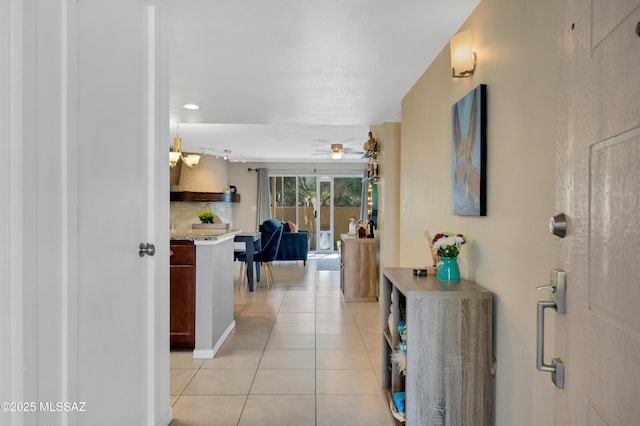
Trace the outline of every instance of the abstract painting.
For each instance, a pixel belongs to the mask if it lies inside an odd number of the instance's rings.
[[[467,216],[486,216],[486,85],[479,85],[473,90],[452,106],[452,214]]]

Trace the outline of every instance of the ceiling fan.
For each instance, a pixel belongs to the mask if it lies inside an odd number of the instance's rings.
[[[328,151],[319,151],[312,155],[321,155],[328,154],[332,159],[337,160],[341,159],[345,154],[350,155],[352,154],[357,155],[362,155],[363,152],[354,151],[353,149],[348,147],[344,147],[342,143],[331,144],[331,149]]]

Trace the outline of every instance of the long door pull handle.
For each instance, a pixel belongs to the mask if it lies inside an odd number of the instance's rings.
[[[541,371],[554,373],[556,371],[555,367],[550,365],[544,364],[544,309],[549,308],[556,308],[556,303],[551,301],[539,301],[537,304],[537,369]]]
[[[544,312],[546,308],[557,308],[557,304],[552,301],[539,301],[537,304],[537,369],[540,371],[552,373],[552,380],[556,387],[563,389],[564,387],[564,363],[558,358],[553,358],[551,365],[544,363]]]

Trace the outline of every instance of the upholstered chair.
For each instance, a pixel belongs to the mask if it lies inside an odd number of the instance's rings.
[[[261,232],[261,239],[262,247],[260,251],[254,253],[254,262],[259,262],[265,267],[267,274],[267,283],[269,288],[274,280],[272,271],[271,264],[276,258],[282,235],[283,227],[281,223],[274,219],[269,219],[264,221],[260,228]],[[248,271],[245,272],[246,264],[246,253],[239,253],[236,258],[243,263],[240,271],[239,282],[242,283]]]

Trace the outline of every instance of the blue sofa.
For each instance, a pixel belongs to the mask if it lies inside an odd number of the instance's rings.
[[[305,266],[307,260],[310,244],[310,230],[298,229],[298,232],[292,232],[288,222],[281,222],[283,226],[283,231],[281,240],[276,259],[278,261],[285,261],[292,260],[296,261],[301,260]]]

